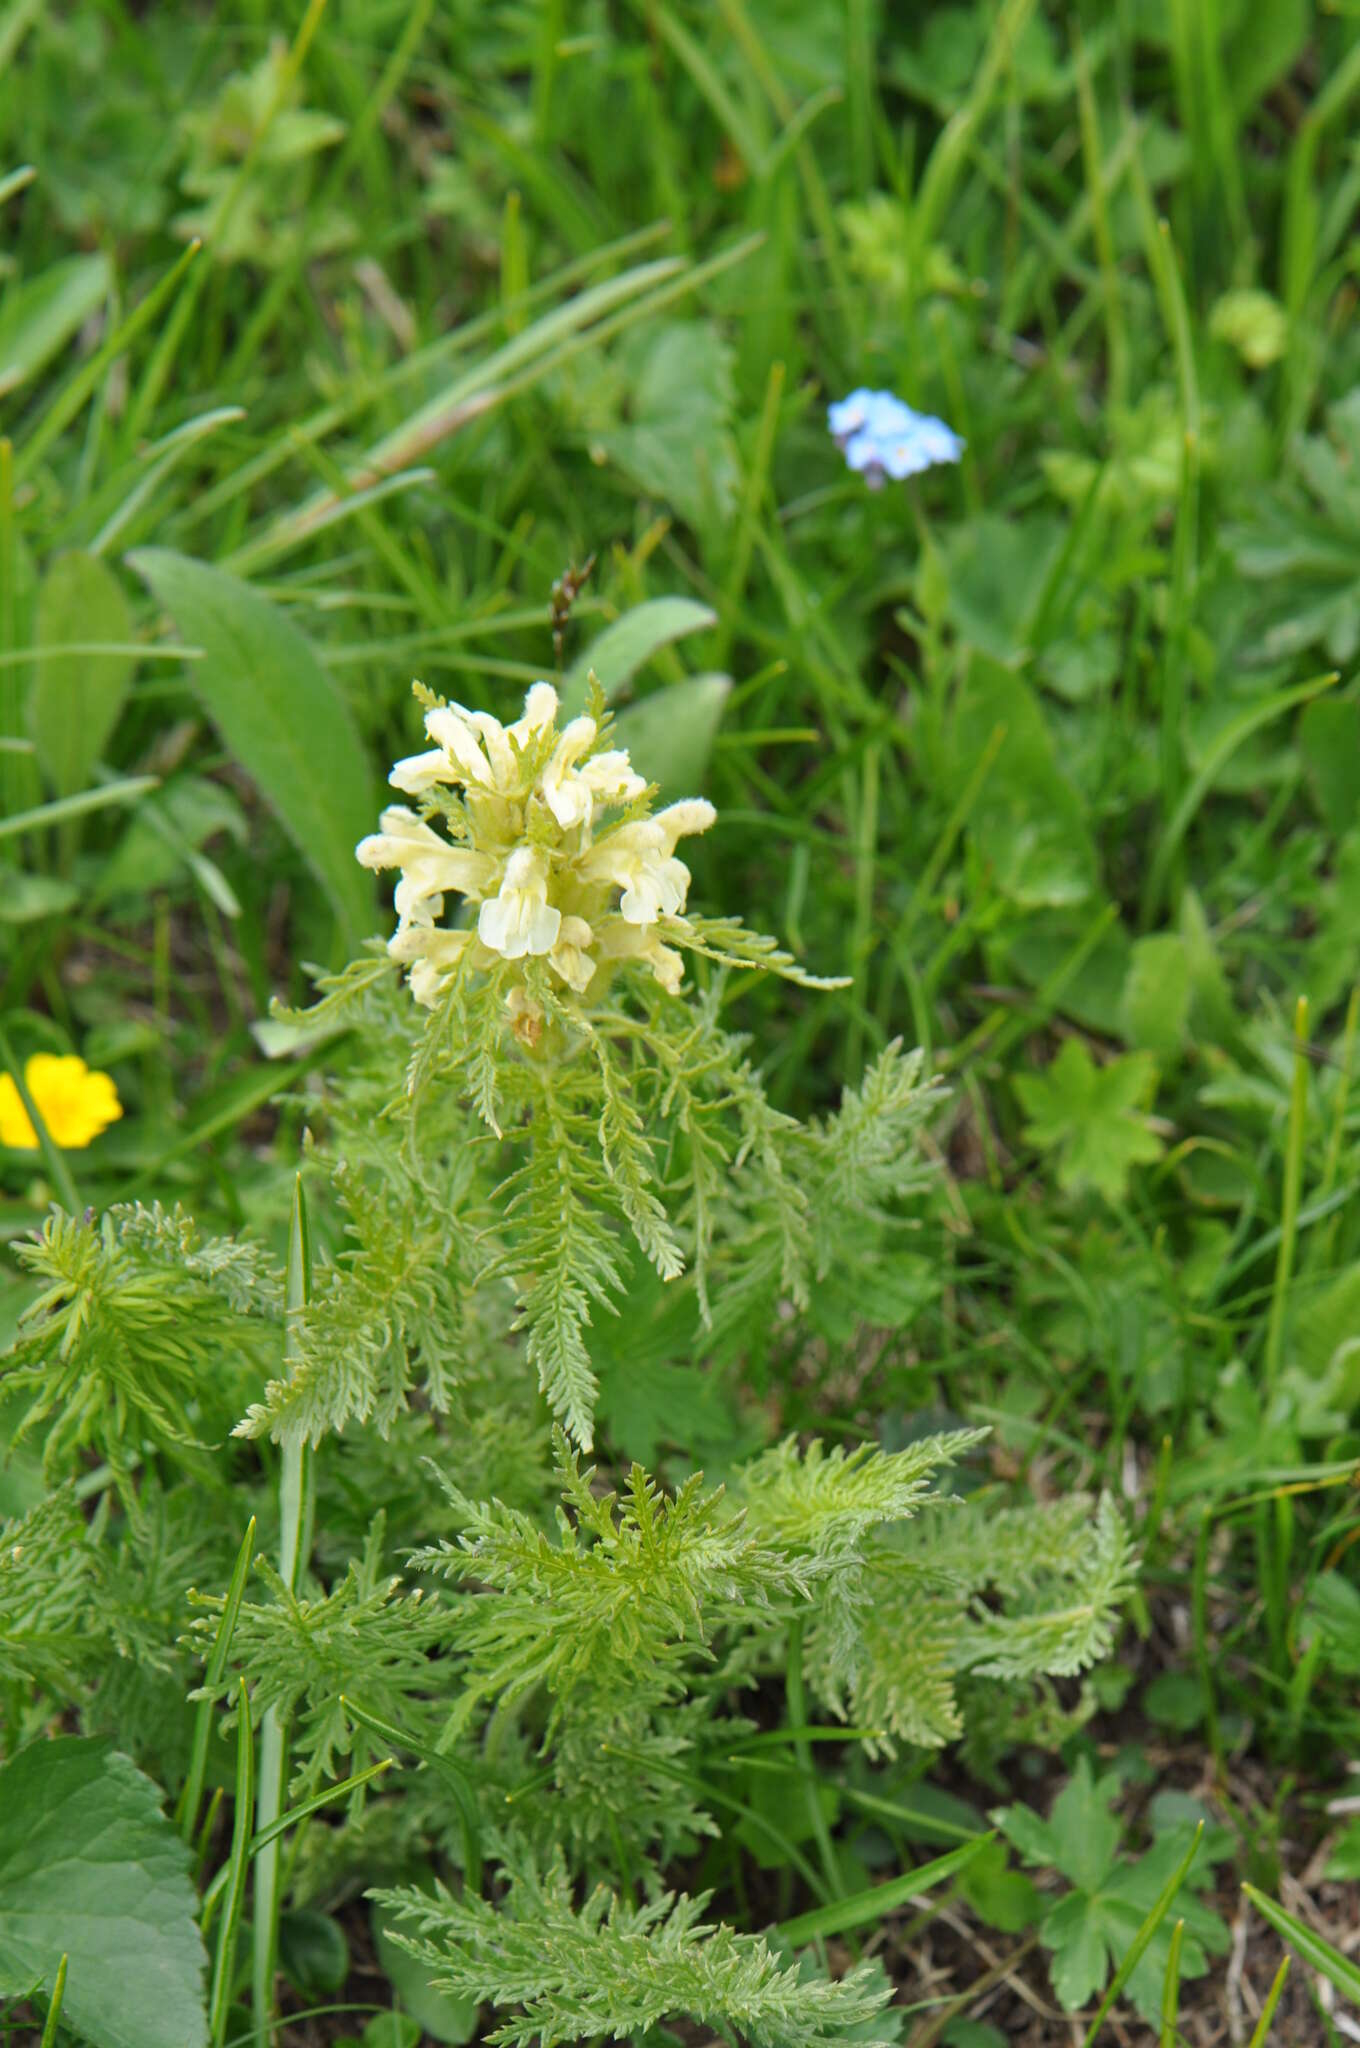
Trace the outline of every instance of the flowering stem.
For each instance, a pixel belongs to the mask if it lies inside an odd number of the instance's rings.
[[[255,1909],[253,1929],[253,2015],[257,2048],[269,2048],[277,1944],[279,1841],[275,1836],[258,1851],[255,1864]],[[279,1478],[280,1542],[278,1571],[289,1594],[294,1590],[302,1560],[308,1516],[308,1465],[305,1442],[301,1438],[283,1444]],[[306,1207],[300,1173],[296,1180],[285,1295],[285,1359],[293,1360],[299,1343],[298,1320],[310,1296],[310,1254]],[[261,1724],[255,1827],[257,1836],[272,1826],[280,1814],[286,1749],[286,1728],[277,1707],[269,1708]]]

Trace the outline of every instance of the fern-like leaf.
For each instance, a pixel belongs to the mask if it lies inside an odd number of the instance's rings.
[[[469,1894],[457,1899],[441,1886],[434,1898],[413,1888],[375,1894],[419,1933],[396,1938],[426,1966],[435,1985],[454,1996],[520,2008],[486,2038],[504,2048],[550,2047],[580,2039],[625,2040],[676,2016],[764,2048],[821,2048],[848,2036],[887,2048],[893,2033],[868,2031],[889,1995],[881,1974],[862,1966],[838,1982],[806,1976],[771,1953],[764,1940],[701,1920],[709,1896],[664,1895],[641,1906],[629,1906],[601,1887],[577,1909],[565,1867],[559,1860],[542,1876],[528,1868],[515,1875],[504,1910]]]

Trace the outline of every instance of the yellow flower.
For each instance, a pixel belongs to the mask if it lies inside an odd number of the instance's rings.
[[[123,1113],[112,1077],[102,1072],[90,1070],[82,1058],[39,1053],[29,1057],[24,1070],[25,1085],[53,1142],[66,1149],[83,1149]],[[0,1144],[23,1150],[38,1150],[39,1138],[10,1074],[0,1075]]]

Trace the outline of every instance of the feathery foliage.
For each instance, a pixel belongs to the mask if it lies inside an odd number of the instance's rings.
[[[45,1423],[44,1464],[49,1473],[68,1468],[83,1448],[96,1447],[117,1470],[148,1441],[185,1450],[220,1439],[248,1364],[278,1344],[276,1299],[267,1264],[252,1252],[227,1252],[219,1242],[201,1243],[188,1220],[136,1209],[110,1212],[97,1224],[52,1211],[35,1243],[18,1246],[20,1259],[43,1285],[5,1362],[3,1389],[27,1400],[15,1443]]]
[[[0,1685],[19,1698],[39,1692],[67,1701],[76,1693],[92,1665],[102,1657],[108,1637],[99,1622],[104,1603],[99,1553],[90,1541],[70,1483],[0,1528]]]
[[[749,2040],[759,2048],[821,2048],[874,2021],[886,1999],[882,1979],[864,1965],[838,1982],[803,1979],[795,1966],[779,1962],[762,1939],[701,1920],[709,1896],[683,1897],[668,1892],[642,1906],[629,1906],[601,1886],[577,1909],[567,1871],[560,1861],[543,1873],[521,1868],[513,1874],[505,1908],[442,1889],[433,1897],[408,1889],[377,1894],[420,1933],[397,1938],[428,1967],[433,1983],[454,1995],[524,2008],[487,2037],[506,2048],[552,2048],[564,2040],[629,2036],[678,2014]],[[863,2031],[854,2038],[887,2048],[893,2035]]]
[[[381,1509],[375,1516],[363,1553],[327,1593],[292,1593],[267,1559],[257,1559],[255,1570],[274,1597],[269,1603],[242,1602],[233,1633],[233,1655],[250,1680],[252,1719],[273,1708],[295,1727],[298,1789],[314,1790],[322,1779],[334,1776],[337,1755],[347,1755],[354,1745],[356,1725],[346,1711],[342,1695],[354,1691],[370,1712],[401,1722],[411,1696],[421,1693],[429,1679],[428,1652],[444,1633],[445,1619],[419,1589],[401,1593],[399,1577],[380,1573],[385,1524]],[[192,1624],[191,1639],[205,1654],[214,1637],[223,1602],[208,1596],[199,1602],[209,1611]],[[193,1697],[229,1697],[235,1689],[235,1679],[223,1678],[215,1690],[204,1686]]]

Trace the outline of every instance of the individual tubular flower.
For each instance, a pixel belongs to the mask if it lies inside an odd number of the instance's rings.
[[[102,1071],[91,1070],[80,1056],[37,1053],[24,1063],[24,1084],[51,1139],[62,1149],[83,1149],[124,1113],[112,1077]],[[0,1074],[0,1144],[21,1150],[38,1150],[39,1136],[11,1075]]]
[[[421,804],[424,816],[397,804],[383,811],[380,831],[359,843],[357,858],[371,869],[400,869],[395,895],[398,926],[388,945],[389,956],[406,970],[415,999],[432,1007],[455,974],[466,968],[492,974],[501,962],[543,960],[554,980],[577,997],[586,995],[604,962],[643,964],[667,992],[678,992],[683,972],[682,955],[662,943],[658,923],[684,912],[691,875],[675,851],[680,838],[709,829],[717,814],[706,800],[690,799],[645,816],[646,784],[622,749],[608,747],[595,716],[578,716],[556,731],[557,694],[546,682],[530,689],[521,718],[509,725],[463,706],[427,703],[424,725],[434,747],[396,763],[389,779]],[[454,892],[476,908],[475,923],[456,931],[444,926],[445,898]],[[517,1009],[511,1019],[516,1036],[529,1046],[541,1025]],[[531,979],[525,1002],[539,1000]]]
[[[402,870],[394,901],[400,920],[419,919],[423,909],[437,917],[442,911],[444,894],[451,890],[477,899],[487,892],[495,876],[495,864],[479,853],[452,846],[405,807],[392,805],[381,813],[380,832],[364,839],[356,849],[357,860],[375,870],[397,867]]]
[[[472,940],[472,932],[464,930],[451,930],[418,923],[401,925],[388,943],[388,956],[409,969],[409,982],[413,997],[424,1006],[432,1007]]]
[[[549,956],[549,963],[555,973],[578,993],[584,993],[595,971],[596,963],[586,950],[594,936],[590,926],[581,916],[569,915],[562,918],[558,939]]]
[[[638,961],[648,966],[657,981],[669,994],[678,994],[683,980],[684,963],[682,954],[662,942],[654,926],[644,928],[619,922],[601,938],[601,949],[609,959]]]
[[[427,735],[437,743],[433,749],[397,762],[389,775],[390,784],[406,793],[420,796],[436,786],[459,786],[509,792],[519,779],[519,759],[538,734],[553,727],[558,703],[556,690],[544,681],[530,688],[522,717],[507,728],[488,713],[468,710],[456,703],[427,708],[424,721]]]
[[[477,926],[479,940],[490,950],[507,959],[549,954],[557,943],[562,920],[561,911],[547,903],[548,882],[545,861],[535,848],[519,847],[510,856],[497,897],[482,903]]]
[[[639,926],[653,925],[660,916],[680,916],[684,911],[690,877],[689,869],[673,853],[679,837],[706,831],[717,816],[711,804],[702,799],[691,799],[671,806],[654,817],[622,825],[592,850],[582,865],[590,878],[608,881],[621,889],[619,910],[626,923]]]
[[[587,716],[571,720],[563,731],[542,777],[542,794],[559,825],[565,828],[590,820],[593,806],[592,793],[586,777],[574,765],[594,742],[597,732],[595,721]]]
[[[541,778],[544,798],[561,827],[591,822],[596,800],[610,805],[630,802],[645,791],[646,782],[631,769],[627,753],[621,749],[599,753],[578,769],[574,763],[592,746],[598,733],[594,719],[583,716],[568,723]]]
[[[880,487],[885,475],[897,481],[936,465],[958,461],[967,444],[938,417],[917,413],[892,393],[860,388],[828,407],[828,425],[850,468],[864,475],[871,488]]]

